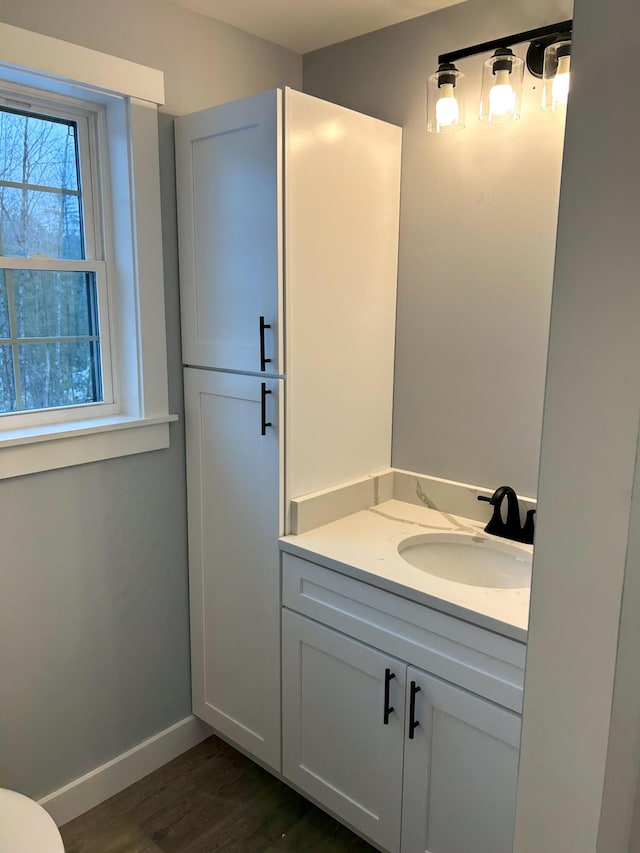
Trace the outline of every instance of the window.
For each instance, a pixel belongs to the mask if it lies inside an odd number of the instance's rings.
[[[104,261],[103,234],[99,205],[94,201],[100,183],[98,166],[92,154],[96,143],[95,115],[23,103],[23,110],[5,105],[16,101],[5,97],[0,102],[0,414],[3,423],[10,423],[9,414],[113,402],[107,310],[106,275],[104,263],[78,265],[78,261]],[[57,415],[61,419],[69,417],[67,412]]]
[[[157,123],[157,104],[163,101],[162,73],[78,46],[0,23],[0,478],[169,447],[169,422],[177,418],[168,413]]]

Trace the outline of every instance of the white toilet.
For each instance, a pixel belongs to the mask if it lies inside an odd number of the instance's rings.
[[[26,796],[10,790],[0,788],[0,853],[65,853],[61,836],[55,823],[45,809]]]

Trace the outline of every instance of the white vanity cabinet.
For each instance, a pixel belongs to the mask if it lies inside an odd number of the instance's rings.
[[[291,555],[283,554],[282,676],[283,682],[283,776],[384,850],[396,853],[512,853],[525,646]],[[510,708],[495,703],[499,696]]]
[[[401,145],[401,128],[289,89],[267,92],[176,119],[176,160],[186,432],[193,711],[215,730],[275,771],[280,771],[280,588],[277,538],[287,531],[288,499],[376,473],[390,466]]]

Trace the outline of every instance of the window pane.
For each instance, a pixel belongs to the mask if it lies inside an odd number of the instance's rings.
[[[22,113],[0,110],[0,180],[44,186],[77,190],[79,186],[76,152],[76,140],[77,130],[74,122],[58,121]]]
[[[84,257],[79,196],[62,193],[37,191],[0,185],[0,208],[2,212],[0,220],[0,254],[5,256],[32,257],[39,255],[57,259],[80,259]]]
[[[6,280],[4,271],[0,269],[0,338],[6,338],[10,337],[10,325],[8,309],[7,295]]]
[[[12,355],[12,347],[7,345],[0,346],[0,413],[13,412],[16,408],[14,379]]]
[[[22,408],[32,410],[102,401],[102,390],[98,364],[97,343],[84,341],[78,342],[36,343],[19,345],[19,350]]]
[[[89,336],[98,335],[96,280],[95,273],[63,271],[13,270],[10,274],[12,284],[17,338]]]

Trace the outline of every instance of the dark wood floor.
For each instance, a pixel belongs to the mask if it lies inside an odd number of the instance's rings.
[[[284,851],[291,853],[372,853],[373,848],[216,737],[212,737],[115,796],[61,828],[66,853],[150,853],[155,850],[170,853],[277,853]]]

